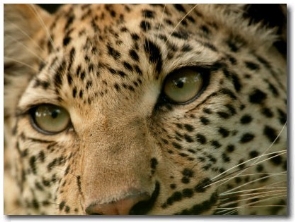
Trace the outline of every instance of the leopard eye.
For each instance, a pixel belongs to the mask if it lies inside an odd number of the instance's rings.
[[[49,104],[45,104],[37,106],[31,110],[31,116],[32,122],[35,128],[39,131],[45,134],[56,134],[63,131],[69,126],[70,122],[70,117],[68,112],[63,108],[55,105]]]
[[[184,68],[177,70],[167,76],[163,86],[163,92],[165,96],[169,100],[174,103],[181,104],[183,104],[191,101],[196,98],[197,98],[200,93],[204,88],[206,83],[206,80],[204,74],[204,69],[202,73],[200,70],[199,70],[192,68]]]

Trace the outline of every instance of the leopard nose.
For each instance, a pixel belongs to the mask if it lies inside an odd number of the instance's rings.
[[[109,203],[103,204],[91,203],[85,210],[87,215],[129,215],[130,212],[133,207],[137,204],[144,201],[147,201],[151,197],[147,194],[140,194],[136,195],[133,195],[120,200]]]

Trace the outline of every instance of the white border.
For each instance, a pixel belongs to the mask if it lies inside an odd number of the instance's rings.
[[[289,106],[290,110],[288,118],[290,126],[289,131],[290,145],[289,150],[291,155],[289,160],[290,174],[290,194],[291,202],[290,211],[291,215],[288,217],[257,217],[259,218],[253,217],[217,217],[168,217],[131,217],[127,219],[123,216],[122,220],[148,220],[171,220],[180,221],[184,220],[199,221],[203,220],[214,221],[236,221],[240,220],[245,221],[259,220],[274,221],[299,221],[300,217],[300,194],[300,186],[299,179],[300,175],[298,173],[300,162],[300,147],[299,140],[296,140],[297,136],[297,127],[300,123],[300,117],[299,112],[300,109],[299,100],[294,99],[299,95],[300,73],[299,67],[293,64],[299,64],[300,57],[299,52],[300,37],[299,34],[299,23],[296,28],[296,24],[300,21],[299,1],[293,1],[289,0],[284,2],[276,0],[269,1],[264,1],[264,3],[287,3],[290,15],[289,17],[290,21],[290,29],[289,34],[291,35],[289,39],[289,69],[290,73]],[[0,213],[1,221],[16,221],[14,222],[30,220],[56,222],[61,220],[66,221],[106,220],[113,221],[118,221],[122,219],[117,218],[85,217],[68,217],[64,218],[60,217],[29,217],[7,217],[3,215],[3,201],[0,201]],[[201,1],[189,1],[189,3],[248,3],[250,2],[233,1],[227,2],[223,2],[212,0],[208,1],[205,0]],[[3,97],[0,101],[1,108],[0,113],[2,114],[1,123],[1,128],[3,133]],[[40,1],[20,1],[17,3],[45,3]],[[65,0],[64,3],[88,3],[86,2]],[[3,183],[1,183],[0,199],[3,200]],[[3,20],[3,3],[0,6],[0,15]],[[1,78],[1,85],[0,87],[2,97],[3,95],[3,78]],[[108,2],[107,0],[102,2],[98,1],[89,1],[89,3],[104,3]],[[1,63],[3,67],[3,51],[0,55]],[[3,164],[1,164],[1,178],[3,178]],[[120,1],[110,0],[109,3],[120,3]],[[177,3],[177,1],[164,1],[164,3]],[[3,37],[3,25],[0,26],[0,30]],[[0,48],[3,50],[3,41],[0,41]],[[4,0],[4,3],[10,4],[13,2],[6,0]],[[61,1],[52,1],[51,4],[57,3],[61,3]],[[251,3],[263,3],[258,1],[251,1]],[[136,1],[133,3],[146,3]],[[3,152],[2,150],[1,155],[3,161]],[[1,138],[3,138],[3,134],[1,134]],[[155,1],[153,3],[160,3]]]

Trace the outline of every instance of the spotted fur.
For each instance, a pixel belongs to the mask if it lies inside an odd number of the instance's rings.
[[[5,90],[5,214],[106,214],[103,208],[131,196],[147,194],[148,198],[133,205],[126,213],[163,215],[184,214],[218,214],[263,215],[286,214],[287,194],[287,134],[286,130],[287,114],[286,58],[284,50],[286,6],[269,5],[276,9],[281,22],[273,24],[274,18],[257,18],[252,6],[228,5],[65,5],[52,16],[37,6],[23,5],[5,5],[5,38],[4,42]],[[165,99],[162,92],[162,86],[168,74],[183,67],[197,67],[207,74],[208,84],[193,101],[183,104],[176,104]],[[62,132],[50,135],[36,129],[30,118],[30,110],[40,104],[52,104],[66,108],[71,118],[71,126]],[[96,212],[94,205],[100,205]]]

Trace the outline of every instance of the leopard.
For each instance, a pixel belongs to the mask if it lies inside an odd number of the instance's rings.
[[[50,12],[40,5],[14,4],[4,4],[4,209],[5,215],[275,215],[288,215],[287,94],[287,5],[207,4],[79,4],[61,5],[54,12]]]

